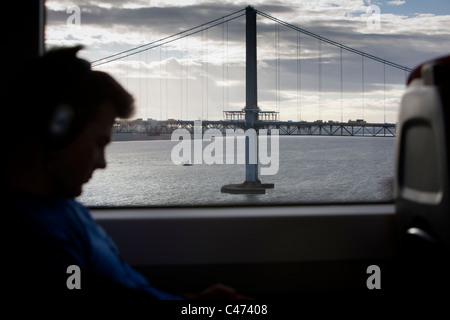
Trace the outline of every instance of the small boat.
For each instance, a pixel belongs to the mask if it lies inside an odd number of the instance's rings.
[[[182,164],[184,165],[182,166],[193,166],[193,164],[188,160],[184,160]]]

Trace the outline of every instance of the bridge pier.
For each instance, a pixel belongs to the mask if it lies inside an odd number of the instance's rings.
[[[257,44],[256,21],[256,10],[249,5],[246,9],[246,105],[244,109],[245,113],[245,130],[251,129],[255,129],[255,124],[258,120],[258,114],[260,110],[257,103]],[[262,184],[258,177],[258,133],[256,129],[256,138],[254,142],[250,144],[250,138],[246,136],[245,150],[246,154],[245,160],[246,174],[244,183],[240,184],[236,184],[226,185],[221,188],[221,192],[225,193],[240,194],[264,194],[266,188],[273,188],[275,184]],[[256,163],[251,163],[250,158],[251,151],[256,158]]]

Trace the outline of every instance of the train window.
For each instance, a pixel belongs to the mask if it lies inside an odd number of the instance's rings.
[[[444,53],[441,44],[450,38],[441,24],[449,19],[446,7],[395,1],[385,1],[372,5],[283,2],[273,5],[263,0],[249,10],[244,2],[172,1],[56,1],[46,0],[46,48],[84,44],[79,56],[91,62],[93,68],[111,73],[136,99],[137,112],[132,119],[118,120],[113,129],[113,141],[107,148],[108,169],[96,172],[79,199],[90,207],[114,206],[206,206],[331,203],[392,202],[397,111],[409,71],[419,63]],[[264,190],[263,194],[245,192],[228,192],[222,187],[247,181],[249,177]],[[256,16],[256,29],[252,32],[248,21],[249,11]],[[253,154],[258,166],[244,164]],[[255,144],[251,144],[251,129],[258,133]],[[254,57],[257,62],[253,70],[248,67]],[[249,121],[248,114],[256,115],[256,122]],[[252,148],[245,149],[245,136]]]

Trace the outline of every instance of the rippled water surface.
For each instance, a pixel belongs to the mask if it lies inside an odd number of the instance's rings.
[[[394,137],[351,137],[281,136],[279,142],[279,171],[274,175],[260,176],[262,183],[274,183],[276,187],[261,195],[240,195],[221,193],[221,187],[227,184],[242,183],[245,179],[245,166],[241,164],[195,164],[191,166],[175,165],[171,158],[171,150],[180,143],[166,140],[152,141],[117,141],[110,144],[107,149],[108,168],[96,171],[90,182],[85,185],[83,194],[78,199],[88,206],[154,206],[199,205],[256,204],[281,203],[313,203],[382,202],[392,200],[392,181],[394,173]],[[210,143],[204,143],[204,147]]]

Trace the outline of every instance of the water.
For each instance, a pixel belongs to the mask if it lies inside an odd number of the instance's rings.
[[[171,149],[179,143],[165,140],[153,141],[114,141],[108,147],[106,153],[108,164],[107,170],[97,170],[90,182],[86,184],[79,200],[89,206],[170,206],[255,204],[332,203],[367,202],[384,202],[392,200],[392,182],[394,174],[394,137],[355,137],[281,136],[279,146],[280,161],[278,173],[271,176],[260,176],[262,183],[275,183],[275,189],[267,189],[264,195],[240,195],[221,193],[221,186],[228,184],[242,183],[245,179],[245,166],[241,164],[201,164],[190,166],[174,165],[171,159]]]

